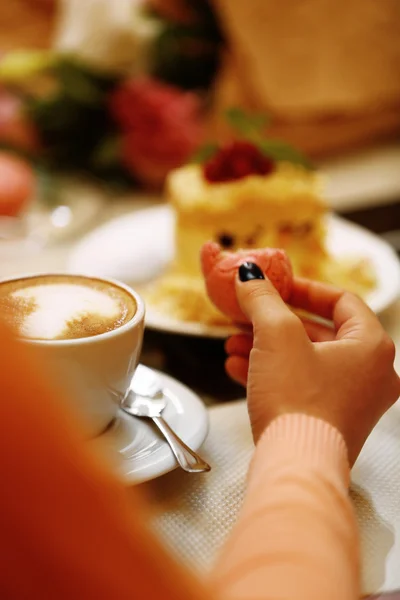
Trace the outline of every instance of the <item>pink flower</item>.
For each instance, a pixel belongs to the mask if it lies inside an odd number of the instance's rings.
[[[33,125],[28,120],[23,113],[23,108],[22,101],[15,95],[5,89],[0,88],[0,143],[4,143],[18,149],[30,152],[38,148],[38,141],[37,134]]]
[[[111,99],[111,112],[122,130],[122,149],[123,161],[135,176],[144,183],[153,186],[158,186],[162,184],[168,171],[181,165],[186,162],[201,142],[200,104],[198,98],[192,93],[183,92],[172,87],[147,78],[128,81],[116,90]]]

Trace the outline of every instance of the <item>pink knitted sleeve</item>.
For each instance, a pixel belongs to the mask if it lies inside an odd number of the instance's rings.
[[[359,598],[359,574],[358,537],[355,517],[348,494],[349,472],[346,446],[340,433],[326,422],[305,415],[289,414],[281,417],[272,422],[258,443],[249,474],[248,489],[243,507],[234,531],[223,551],[213,573],[213,583],[221,598],[234,600],[354,600]]]

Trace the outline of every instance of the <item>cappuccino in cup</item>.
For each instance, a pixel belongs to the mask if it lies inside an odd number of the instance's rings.
[[[81,276],[59,275],[43,275],[0,283],[0,313],[18,332],[21,337],[40,340],[65,340],[85,338],[110,332],[126,324],[136,313],[136,302],[132,295],[121,287],[102,280]]]
[[[119,404],[127,395],[140,356],[144,327],[144,305],[139,295],[124,284],[115,281],[86,276],[63,274],[40,274],[0,281],[0,314],[13,328],[24,343],[33,346],[49,376],[59,388],[65,390],[65,396],[72,409],[83,425],[89,438],[102,432],[116,416]]]

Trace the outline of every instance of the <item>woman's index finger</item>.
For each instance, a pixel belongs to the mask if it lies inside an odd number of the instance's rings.
[[[320,282],[302,278],[294,278],[292,292],[288,302],[292,307],[305,310],[310,313],[332,321],[335,306],[344,292],[339,288]]]

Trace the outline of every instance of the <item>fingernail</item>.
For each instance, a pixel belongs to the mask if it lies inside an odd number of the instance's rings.
[[[238,272],[240,281],[244,282],[256,279],[265,279],[265,278],[261,270],[255,263],[250,262],[246,262],[239,266]]]

